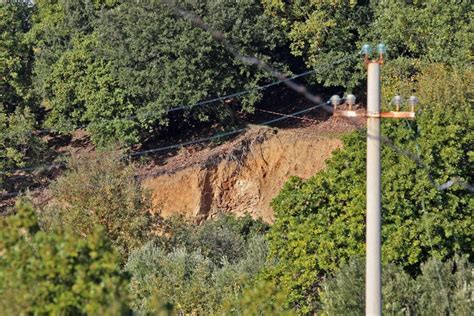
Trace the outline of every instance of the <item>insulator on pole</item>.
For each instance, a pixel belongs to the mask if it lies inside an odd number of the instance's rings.
[[[396,111],[400,111],[400,108],[403,102],[403,98],[401,96],[397,95],[395,96],[394,96],[391,102],[396,107]]]

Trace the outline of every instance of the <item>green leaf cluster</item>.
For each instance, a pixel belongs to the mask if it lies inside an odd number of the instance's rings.
[[[82,240],[69,233],[47,232],[41,230],[35,213],[30,205],[23,201],[17,205],[16,214],[0,219],[0,305],[2,312],[6,315],[24,315],[28,314],[41,315],[51,314],[55,315],[64,314],[84,315],[91,314],[117,315],[126,313],[128,277],[120,271],[120,257],[107,241],[103,232],[99,227],[92,233]]]
[[[12,113],[7,112],[0,105],[0,173],[0,191],[3,189],[9,190],[13,188],[12,183],[6,183],[7,177],[11,174],[10,170],[17,168],[21,168],[29,166],[37,161],[45,150],[45,145],[43,141],[33,133],[36,125],[36,121],[34,116],[28,108],[18,108]]]
[[[280,315],[284,316],[289,315],[294,315],[293,311],[286,308],[286,295],[288,294],[272,281],[264,280],[258,280],[243,290],[242,294],[225,300],[222,306],[221,315]]]
[[[190,251],[200,249],[201,253],[215,263],[218,264],[224,256],[227,260],[232,263],[242,259],[248,240],[256,236],[264,235],[268,231],[269,226],[259,219],[252,219],[250,215],[239,217],[227,214],[221,214],[216,218],[205,222],[201,224],[191,223],[186,221],[181,217],[173,217],[166,219],[163,223],[165,234],[155,240],[162,248],[169,252],[176,248],[184,248]]]
[[[342,86],[351,90],[359,86],[364,75],[363,63],[357,53],[364,43],[371,43],[373,47],[378,43],[384,43],[388,48],[388,59],[387,63],[391,63],[390,59],[404,58],[456,65],[469,65],[472,61],[474,27],[472,5],[469,1],[449,2],[437,0],[411,1],[398,0],[394,1],[318,0],[304,1],[263,0],[263,3],[267,11],[277,17],[289,40],[292,53],[304,60],[308,68],[315,68],[344,56],[352,55],[353,57],[329,69],[324,69],[315,75],[315,80],[327,86]],[[378,53],[374,52],[373,57]]]
[[[0,4],[0,106],[9,113],[14,112],[18,106],[24,106],[31,101],[31,76],[33,64],[33,53],[31,44],[26,39],[26,35],[31,26],[31,16],[33,12],[33,6],[27,2],[17,1],[19,2],[2,1]]]
[[[31,77],[33,65],[33,53],[32,46],[27,40],[27,34],[31,27],[31,16],[33,12],[33,6],[26,2],[19,1],[18,3],[3,1],[0,5],[0,173],[0,190],[5,189],[10,191],[14,186],[5,182],[6,177],[10,175],[7,171],[12,169],[25,167],[34,162],[44,148],[43,143],[33,132],[36,125],[36,119],[33,111],[34,107],[34,99],[31,92]]]
[[[225,215],[196,226],[177,219],[167,220],[168,231],[163,235],[131,253],[125,268],[132,275],[131,286],[132,306],[139,311],[153,311],[157,312],[167,307],[176,313],[195,314],[219,314],[224,300],[232,300],[239,297],[244,287],[252,286],[254,277],[266,266],[267,243],[259,229],[263,224],[258,221],[254,221],[247,217],[241,219]]]

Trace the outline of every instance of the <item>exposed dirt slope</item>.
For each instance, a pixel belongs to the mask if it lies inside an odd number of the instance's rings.
[[[280,130],[263,127],[254,127],[237,139],[222,146],[191,153],[185,151],[161,167],[144,168],[140,174],[144,186],[152,191],[154,209],[160,210],[164,217],[179,213],[198,222],[222,212],[229,212],[239,215],[249,213],[255,217],[260,217],[269,223],[274,219],[270,203],[290,176],[309,177],[325,167],[325,161],[333,151],[341,146],[340,134],[355,127],[331,120],[320,124],[303,128]]]

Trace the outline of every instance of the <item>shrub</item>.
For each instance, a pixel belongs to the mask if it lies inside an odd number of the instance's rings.
[[[0,186],[8,190],[12,187],[11,183],[5,183],[6,178],[10,173],[7,171],[17,168],[27,167],[36,162],[46,147],[40,138],[33,134],[36,120],[28,108],[17,108],[14,113],[8,114],[0,105]]]
[[[414,279],[400,267],[393,264],[383,266],[383,313],[389,315],[397,315],[401,314],[416,315],[468,315],[472,309],[471,297],[472,293],[473,266],[466,258],[456,257],[445,262],[432,258],[422,265],[420,275]],[[322,282],[321,289],[321,308],[319,312],[324,315],[360,315],[364,313],[365,294],[364,290],[365,264],[362,259],[354,259],[343,265],[336,274]]]
[[[218,314],[222,315],[293,315],[294,312],[285,308],[286,296],[288,294],[278,287],[274,282],[261,280],[251,284],[244,289],[241,294],[237,295],[226,300]]]
[[[187,313],[204,312],[210,308],[205,299],[209,294],[211,287],[208,281],[211,277],[213,268],[213,263],[197,251],[189,253],[184,249],[177,249],[167,254],[162,250],[150,243],[131,255],[126,265],[125,269],[131,273],[132,277],[131,290],[132,298],[135,303],[133,307],[143,311],[149,309],[148,301],[153,294],[159,298],[176,306],[177,310]]]
[[[260,234],[252,235],[247,232],[242,235],[236,234],[231,228],[237,228],[248,227],[249,219],[242,220],[243,224],[237,224],[239,220],[228,216],[224,216],[219,219],[205,223],[200,227],[189,225],[187,229],[181,228],[186,224],[175,220],[175,226],[182,227],[177,230],[180,236],[159,238],[154,242],[150,242],[131,254],[125,268],[132,275],[131,290],[133,301],[133,307],[141,311],[172,310],[179,313],[215,314],[219,309],[224,300],[239,296],[243,288],[251,284],[252,280],[263,268],[266,264],[267,245],[264,237]],[[211,235],[210,241],[205,240]],[[225,236],[228,232],[231,236]]]
[[[86,238],[79,238],[67,232],[60,234],[42,231],[39,226],[36,216],[31,206],[21,201],[17,206],[15,215],[0,219],[0,307],[5,315],[42,314],[94,314],[117,315],[126,311],[128,277],[120,271],[120,256],[111,246],[100,227],[96,227]]]
[[[256,236],[262,235],[268,230],[269,226],[260,220],[254,220],[248,215],[239,218],[232,215],[223,214],[214,219],[209,220],[199,225],[185,222],[182,218],[176,217],[165,220],[164,226],[167,227],[168,233],[160,238],[161,247],[169,251],[175,248],[186,248],[189,252],[199,248],[201,253],[215,264],[219,265],[224,258],[231,263],[239,261],[245,253],[248,240]]]
[[[151,233],[152,228],[158,219],[151,214],[149,194],[140,185],[136,180],[134,175],[135,171],[134,166],[125,164],[117,153],[98,153],[98,154],[70,160],[67,171],[51,184],[52,201],[41,214],[42,224],[51,229],[59,228],[69,230],[82,237],[89,235],[97,224],[102,225],[113,246],[117,248],[125,258],[131,250],[140,246]]]

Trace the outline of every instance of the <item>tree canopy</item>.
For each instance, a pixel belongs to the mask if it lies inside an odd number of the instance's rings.
[[[314,69],[308,89],[321,88],[322,95],[344,90],[364,99],[365,69],[358,51],[363,43],[385,43],[389,49],[383,65],[382,108],[389,109],[389,101],[396,93],[405,97],[415,93],[421,101],[415,121],[385,121],[382,125],[385,143],[382,150],[383,264],[388,267],[385,311],[397,313],[406,308],[434,312],[467,311],[465,283],[470,281],[467,261],[472,261],[474,197],[462,183],[474,184],[474,119],[472,108],[474,26],[472,4],[467,1],[269,0],[176,1],[72,0],[0,1],[0,190],[16,190],[21,183],[16,177],[35,177],[14,169],[30,166],[53,155],[43,155],[47,143],[59,155],[56,145],[67,138],[59,136],[84,127],[95,145],[135,148],[150,145],[152,136],[160,142],[168,135],[204,133],[199,126],[222,130],[237,124],[235,110],[252,112],[265,95],[256,87],[270,81],[271,75],[246,64],[207,31],[176,14],[177,8],[198,16],[213,30],[221,32],[240,55],[254,55],[285,73]],[[231,314],[294,313],[352,313],[362,306],[360,297],[362,268],[356,258],[365,253],[365,131],[359,130],[344,136],[343,145],[327,163],[327,168],[307,180],[291,177],[274,200],[275,223],[270,227],[248,217],[240,219],[226,216],[198,225],[174,219],[166,221],[152,214],[150,197],[137,180],[134,167],[119,155],[111,157],[98,152],[81,160],[72,159],[49,187],[50,201],[37,206],[39,218],[30,204],[20,201],[13,214],[0,218],[0,307],[6,314],[117,314],[129,312],[128,305],[142,312]],[[431,282],[435,274],[447,285],[443,304],[432,304],[425,297],[443,298]],[[244,90],[238,101],[202,103],[207,100]],[[267,99],[269,104],[277,103],[280,90]],[[469,255],[460,261],[458,255]]]
[[[170,8],[159,1],[119,2],[113,7],[98,6],[90,1],[83,1],[73,4],[62,0],[55,2],[39,2],[35,25],[31,33],[37,43],[36,72],[37,87],[49,112],[47,121],[50,125],[65,131],[85,124],[96,142],[100,144],[118,140],[126,144],[137,143],[162,126],[170,124],[168,112],[173,107],[191,105],[200,101],[244,89],[252,89],[269,76],[235,59],[205,31],[195,27],[190,21],[176,17]],[[227,1],[181,2],[177,4],[204,17],[211,27],[223,32],[244,54],[256,54],[262,59],[273,62],[270,57],[284,42],[280,32],[274,28],[273,18],[264,14],[263,9],[257,1],[247,0],[234,3],[230,7]],[[229,109],[221,104],[215,103],[203,108],[186,110],[176,116],[189,122],[223,118],[229,115]],[[260,92],[256,90],[241,98],[243,108],[249,110],[259,98]]]
[[[473,23],[472,4],[468,2],[449,2],[436,0],[426,1],[375,1],[357,0],[347,1],[341,0],[303,1],[264,0],[263,4],[268,12],[277,17],[289,40],[292,53],[301,57],[309,68],[314,68],[341,57],[353,54],[352,58],[329,69],[323,69],[315,75],[316,81],[328,86],[343,86],[351,90],[360,85],[364,76],[364,70],[356,53],[364,43],[385,43],[388,48],[388,63],[398,58],[421,59],[453,65],[463,65],[472,62],[473,42]]]
[[[32,47],[26,39],[27,34],[31,27],[31,17],[34,7],[26,2],[20,2],[17,4],[9,4],[3,1],[0,5],[0,108],[8,113],[14,112],[18,106],[25,107],[31,99],[31,76],[33,64],[33,54]]]
[[[38,126],[35,113],[38,108],[31,87],[31,83],[33,64],[33,53],[32,46],[27,39],[27,35],[31,27],[31,19],[34,9],[32,5],[26,2],[20,2],[12,4],[3,1],[0,5],[0,173],[0,190],[5,189],[9,190],[13,186],[5,183],[7,172],[12,169],[26,167],[35,162],[44,147],[41,141],[32,131]]]

